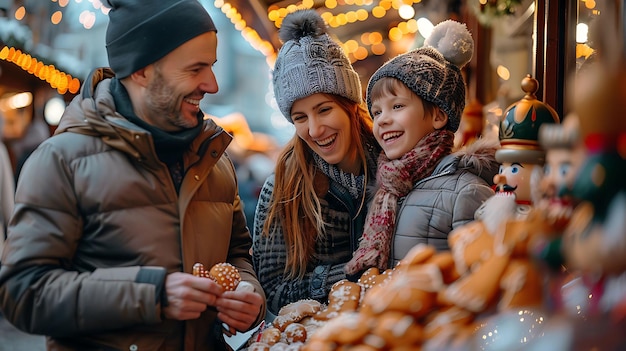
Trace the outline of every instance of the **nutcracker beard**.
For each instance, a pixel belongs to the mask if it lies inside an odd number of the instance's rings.
[[[490,233],[496,233],[500,226],[510,220],[516,218],[518,204],[516,202],[515,195],[512,193],[497,193],[497,194],[486,200],[477,211],[476,218],[481,220]]]

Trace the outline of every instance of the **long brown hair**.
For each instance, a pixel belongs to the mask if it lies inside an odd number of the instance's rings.
[[[267,218],[263,230],[263,235],[271,236],[273,227],[281,229],[284,235],[287,249],[287,260],[284,273],[290,278],[303,277],[306,272],[308,262],[313,258],[315,251],[316,239],[325,232],[320,202],[315,190],[314,183],[316,168],[313,158],[312,151],[302,139],[296,134],[287,144],[278,157],[275,170],[275,184]],[[358,156],[362,162],[363,172],[367,175],[365,140],[370,141],[374,140],[372,129],[373,122],[364,106],[343,97],[330,94],[325,94],[335,101],[350,116],[351,126],[351,138],[357,149]],[[364,201],[365,192],[361,200]]]

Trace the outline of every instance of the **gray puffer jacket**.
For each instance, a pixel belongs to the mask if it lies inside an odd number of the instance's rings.
[[[495,159],[495,152],[498,147],[497,140],[479,140],[466,148],[443,158],[430,176],[416,182],[411,192],[399,201],[397,216],[390,257],[390,267],[394,267],[408,252],[414,246],[421,243],[434,246],[440,251],[449,249],[447,239],[450,232],[456,228],[474,220],[474,213],[483,202],[494,194],[492,188],[493,176],[498,172],[499,164]]]

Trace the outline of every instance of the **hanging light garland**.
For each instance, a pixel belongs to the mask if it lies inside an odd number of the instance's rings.
[[[333,28],[338,28],[352,23],[365,21],[371,16],[378,18],[383,18],[392,10],[396,11],[407,21],[401,21],[397,26],[390,28],[385,37],[394,42],[402,40],[403,36],[415,34],[418,29],[417,21],[411,17],[415,15],[412,5],[422,2],[419,0],[381,0],[377,2],[373,0],[325,0],[324,7],[328,9],[334,9],[341,5],[352,5],[363,8],[335,14],[327,10],[321,13],[322,18]],[[384,43],[382,34],[378,32],[365,33],[356,39],[351,39],[341,44],[344,50],[352,62],[366,59],[369,55],[384,55],[387,49]],[[272,4],[268,9],[268,19],[273,22],[276,28],[280,28],[282,21],[286,15],[297,10],[314,8],[315,4],[314,0],[304,0],[298,4],[291,4],[285,7],[280,7]]]
[[[214,6],[222,11],[235,27],[235,29],[239,30],[244,39],[255,49],[265,55],[268,65],[273,66],[277,54],[276,53],[271,43],[261,38],[257,31],[247,25],[246,21],[242,17],[241,13],[233,6],[229,2],[222,0],[215,0]]]
[[[0,59],[13,63],[24,70],[42,80],[46,81],[52,88],[57,89],[58,93],[62,95],[68,92],[75,94],[80,90],[80,81],[76,78],[64,72],[60,71],[53,65],[48,65],[33,57],[29,54],[21,51],[21,50],[14,47],[4,46],[0,51]]]

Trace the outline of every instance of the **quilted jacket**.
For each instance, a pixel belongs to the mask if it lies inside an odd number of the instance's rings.
[[[498,147],[497,141],[481,140],[462,150],[447,156],[440,161],[431,175],[416,182],[412,190],[408,195],[401,199],[397,213],[396,226],[392,244],[389,267],[394,267],[408,252],[414,246],[421,243],[435,246],[439,250],[448,250],[448,234],[454,229],[464,224],[474,220],[474,213],[483,202],[494,194],[492,188],[494,175],[498,172],[499,164],[495,159],[495,151]]]

